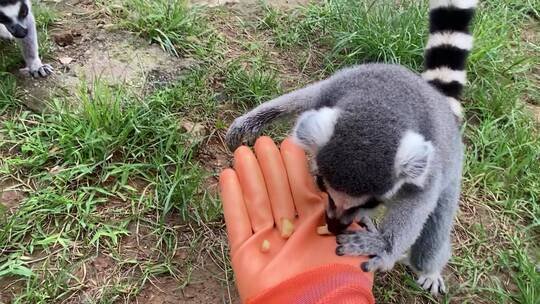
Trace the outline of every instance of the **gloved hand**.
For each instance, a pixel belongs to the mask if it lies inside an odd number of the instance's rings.
[[[260,137],[255,144],[255,156],[248,147],[242,146],[234,152],[234,169],[225,169],[220,176],[220,187],[228,236],[231,252],[232,264],[238,289],[243,302],[288,279],[326,265],[342,264],[357,267],[368,258],[358,257],[340,257],[335,254],[336,240],[332,235],[322,236],[317,233],[317,227],[324,224],[324,210],[327,197],[317,189],[309,172],[306,157],[303,150],[288,139],[282,142],[280,151],[269,137]],[[289,219],[294,225],[294,233],[287,239],[280,235],[284,228],[283,219]],[[368,290],[371,290],[372,274],[365,273]],[[266,253],[261,249],[264,240],[268,240],[270,247]]]

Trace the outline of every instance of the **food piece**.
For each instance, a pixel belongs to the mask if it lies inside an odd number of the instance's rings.
[[[265,253],[268,252],[269,252],[270,248],[270,243],[269,241],[265,239],[265,241],[264,239],[261,245],[261,252]]]
[[[328,229],[328,226],[327,225],[323,225],[318,227],[317,228],[317,233],[320,235],[331,235],[331,234]]]
[[[295,228],[293,223],[288,219],[286,218],[282,218],[281,223],[281,237],[287,239],[291,236],[294,231]]]

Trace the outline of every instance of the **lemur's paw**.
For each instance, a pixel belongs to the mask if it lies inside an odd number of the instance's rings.
[[[367,231],[362,230],[362,231],[351,232],[339,235],[335,238],[338,245],[336,249],[336,255],[343,255],[361,256],[364,255],[375,256],[384,254],[388,248],[388,244],[379,232]]]
[[[387,256],[386,255],[383,255],[379,256],[375,256],[371,257],[368,261],[364,262],[360,265],[360,268],[365,272],[385,271],[389,271],[393,268],[395,264],[395,260],[391,259]]]
[[[41,77],[46,77],[52,74],[53,74],[54,70],[49,64],[43,64],[40,60],[36,60],[26,68],[22,69],[22,72],[29,73],[32,77],[36,78]]]
[[[442,294],[446,293],[446,289],[443,278],[442,277],[440,273],[434,273],[432,274],[424,274],[420,275],[417,281],[418,284],[424,289],[428,291],[434,296],[438,296]]]
[[[233,151],[241,145],[245,141],[249,145],[253,145],[260,132],[259,127],[251,125],[248,119],[243,116],[236,118],[229,128],[225,137],[225,141],[229,149]]]

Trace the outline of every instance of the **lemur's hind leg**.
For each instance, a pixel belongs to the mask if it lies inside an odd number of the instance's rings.
[[[437,202],[437,206],[430,216],[425,224],[420,236],[411,248],[408,263],[418,275],[418,284],[423,288],[429,291],[436,296],[447,291],[442,276],[442,271],[451,256],[451,241],[450,237],[453,219],[458,206],[459,195],[460,189],[459,184],[451,184],[441,195]]]

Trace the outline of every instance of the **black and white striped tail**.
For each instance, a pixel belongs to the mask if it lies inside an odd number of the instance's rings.
[[[473,38],[469,31],[469,26],[472,21],[477,3],[477,0],[430,0],[430,19],[429,37],[425,52],[425,70],[422,76],[442,93],[450,98],[451,105],[456,115],[461,116],[461,107],[457,99],[460,95],[466,83],[466,63],[467,57],[473,45]]]

